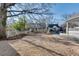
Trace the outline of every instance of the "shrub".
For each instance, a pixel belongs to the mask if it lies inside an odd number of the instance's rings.
[[[18,18],[18,21],[13,24],[12,27],[17,30],[19,31],[27,29],[25,27],[25,26],[28,27],[28,24],[27,24],[25,16]]]

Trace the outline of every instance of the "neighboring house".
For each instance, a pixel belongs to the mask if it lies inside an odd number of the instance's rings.
[[[43,32],[45,30],[46,26],[46,24],[42,23],[30,23],[30,28],[32,32]]]
[[[54,34],[58,34],[63,31],[61,27],[57,24],[49,24],[48,27],[48,33]]]
[[[76,31],[79,32],[79,14],[78,14],[76,15],[75,15],[69,18],[68,21],[67,21],[62,25],[64,29],[65,28],[66,29],[66,33],[70,34],[71,33],[74,31],[75,34]]]
[[[48,33],[46,32],[54,34],[60,34],[58,33],[63,32],[62,26],[61,28],[58,24],[48,24],[47,27],[45,23],[30,23],[30,31],[35,32],[44,32]]]

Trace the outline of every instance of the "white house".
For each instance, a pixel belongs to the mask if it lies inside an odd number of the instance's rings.
[[[79,14],[75,15],[69,18],[67,22],[65,23],[66,31],[67,34],[75,35],[79,35]]]

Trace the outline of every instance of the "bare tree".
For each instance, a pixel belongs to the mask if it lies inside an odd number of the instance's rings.
[[[0,5],[0,38],[6,38],[6,26],[7,14],[7,8],[11,6],[16,5],[14,4],[2,3]]]
[[[6,23],[7,17],[13,17],[18,16],[24,14],[29,14],[33,15],[31,14],[40,15],[50,15],[54,14],[49,12],[49,8],[48,7],[52,5],[50,4],[36,4],[30,3],[32,4],[26,3],[28,4],[22,3],[24,4],[18,3],[19,4],[15,3],[17,4],[13,3],[1,3],[0,6],[0,38],[6,38]],[[33,16],[33,18],[34,18],[34,17]]]

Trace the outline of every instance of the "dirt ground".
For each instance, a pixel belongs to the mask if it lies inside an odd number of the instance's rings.
[[[14,40],[8,40],[8,43],[22,56],[79,56],[79,39],[77,38],[72,37],[63,35],[53,35],[41,34],[38,34],[34,35],[27,35],[23,37],[20,39],[21,38]]]

